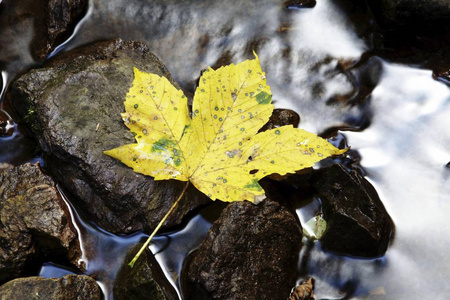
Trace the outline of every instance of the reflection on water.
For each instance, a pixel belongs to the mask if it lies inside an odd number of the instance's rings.
[[[415,69],[409,66],[390,64],[379,58],[361,56],[371,47],[359,36],[360,28],[368,24],[355,24],[349,21],[348,11],[336,4],[344,1],[321,0],[312,9],[286,10],[277,0],[247,1],[198,1],[92,0],[90,14],[79,27],[75,36],[65,45],[66,49],[97,40],[109,38],[136,39],[145,41],[164,62],[185,92],[193,94],[201,69],[210,66],[218,66],[251,58],[253,49],[258,53],[273,93],[276,108],[291,108],[301,115],[300,127],[316,132],[323,132],[331,127],[349,129],[344,134],[355,155],[362,158],[361,163],[367,177],[375,187],[396,226],[395,240],[384,257],[371,260],[343,257],[322,251],[319,243],[306,243],[301,253],[299,279],[309,276],[316,278],[316,299],[372,299],[367,295],[375,293],[385,294],[386,299],[412,299],[425,293],[432,294],[433,299],[445,299],[450,293],[450,287],[445,281],[450,271],[450,267],[446,255],[450,246],[448,216],[450,212],[450,185],[448,181],[450,170],[444,166],[450,161],[450,120],[450,91],[447,85],[432,79],[431,71]],[[200,215],[192,218],[182,231],[155,238],[152,248],[172,283],[178,286],[181,262],[186,254],[200,242],[211,222]],[[87,256],[88,272],[103,282],[105,290],[109,290],[116,266],[127,248],[141,239],[142,234],[121,238],[83,224],[85,240],[92,236],[92,256]],[[21,38],[8,46],[21,54],[10,59],[11,64],[2,71],[2,93],[7,85],[7,70],[19,70],[30,64],[24,41],[30,34],[27,30]],[[0,139],[0,161],[23,162],[14,158],[21,141],[13,142],[18,133],[15,129],[15,135]],[[301,221],[320,210],[320,206],[314,201],[302,210]]]
[[[450,287],[443,281],[450,273],[450,265],[447,258],[450,245],[448,216],[450,212],[450,185],[448,179],[450,169],[444,168],[450,158],[450,134],[449,128],[450,102],[450,89],[442,83],[432,80],[431,71],[421,70],[403,66],[385,63],[382,80],[372,93],[372,107],[374,114],[371,126],[362,132],[347,133],[349,143],[361,153],[363,165],[396,225],[396,237],[386,256],[389,263],[381,275],[370,279],[381,285],[385,285],[387,294],[397,299],[407,299],[409,295],[419,295],[427,286],[435,291],[433,299],[445,299],[450,293]]]
[[[80,241],[82,256],[79,261],[86,266],[86,274],[93,277],[98,282],[108,300],[113,300],[113,288],[114,280],[121,266],[128,251],[139,242],[143,242],[147,239],[148,235],[137,233],[125,236],[115,235],[103,230],[91,222],[87,221],[81,213],[70,204],[70,197],[58,186],[59,191],[68,207]],[[150,248],[161,267],[168,281],[176,290],[181,299],[180,276],[183,260],[191,250],[199,246],[214,220],[216,219],[225,205],[221,203],[214,203],[202,209],[194,216],[187,223],[182,229],[175,232],[156,236],[152,241]],[[45,263],[41,268],[39,275],[45,277],[59,277],[69,274],[81,273],[69,268],[52,263]],[[159,283],[163,279],[159,278]]]
[[[74,270],[67,267],[63,265],[56,264],[54,263],[48,262],[43,264],[39,272],[39,276],[47,278],[57,278],[67,276],[65,275],[77,274]]]
[[[140,242],[144,235],[139,233],[127,236],[121,236],[112,234],[103,230],[85,219],[81,213],[71,205],[70,198],[59,186],[58,189],[70,212],[74,226],[77,231],[80,242],[82,256],[79,263],[85,264],[86,273],[94,278],[102,289],[106,299],[113,300],[113,287],[114,279],[121,266],[128,251],[134,245]],[[65,270],[52,264],[42,266],[40,273],[42,277],[56,273],[64,273]]]

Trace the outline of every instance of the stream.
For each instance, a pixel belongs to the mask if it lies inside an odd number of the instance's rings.
[[[449,232],[450,196],[450,88],[444,82],[433,79],[433,71],[418,64],[396,62],[370,53],[372,45],[369,38],[372,24],[370,13],[348,1],[321,0],[312,8],[285,7],[275,0],[249,1],[229,0],[225,1],[189,0],[177,1],[113,0],[91,0],[87,14],[78,24],[71,36],[49,56],[95,41],[113,38],[143,40],[165,64],[188,97],[193,95],[201,70],[209,66],[215,67],[252,58],[254,50],[258,55],[273,94],[275,108],[293,109],[302,117],[299,127],[315,133],[337,132],[360,158],[361,171],[375,188],[395,225],[395,235],[385,255],[374,259],[348,257],[323,251],[318,243],[305,243],[300,254],[298,283],[310,276],[315,278],[315,299],[446,299],[450,292],[447,278],[450,273],[450,262],[446,261],[450,246]],[[15,123],[15,114],[4,99],[12,79],[39,64],[31,58],[26,46],[31,37],[24,35],[11,42],[20,55],[0,59],[1,83],[1,100],[0,121],[5,120],[7,134],[0,135],[0,163],[20,164],[37,161],[46,165],[24,125]],[[112,235],[86,219],[60,186],[61,191],[70,208],[82,241],[90,240],[91,249],[84,249],[83,259],[87,264],[87,273],[98,281],[107,299],[113,299],[112,283],[127,249],[147,237],[141,233],[125,236]],[[212,223],[224,207],[223,203],[213,203],[188,216],[181,229],[156,236],[150,247],[169,281],[176,289],[181,300],[181,269],[184,258],[200,244]],[[77,272],[69,268],[48,262],[42,266],[39,275],[49,277]],[[320,210],[320,203],[315,199],[296,211],[303,224]]]

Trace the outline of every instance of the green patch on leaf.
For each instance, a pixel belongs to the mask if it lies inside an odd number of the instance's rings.
[[[263,91],[256,95],[256,100],[258,103],[259,104],[267,104],[271,103],[272,97],[272,95],[264,91]]]
[[[262,189],[263,188],[259,185],[258,180],[257,178],[254,178],[251,183],[244,185],[244,189],[245,188],[252,190],[261,191]]]
[[[164,137],[152,144],[151,152],[156,152],[160,153],[168,151],[168,150],[173,148],[177,145],[176,144],[173,140],[171,140]]]

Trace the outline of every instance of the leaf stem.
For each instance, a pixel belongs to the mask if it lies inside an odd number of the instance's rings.
[[[189,185],[189,181],[187,181],[187,182],[178,198],[176,200],[168,211],[158,224],[157,226],[144,244],[140,249],[139,251],[128,265],[132,268],[142,253],[148,246],[153,237],[154,237],[160,228],[164,223],[169,216],[173,211],[184,195]]]

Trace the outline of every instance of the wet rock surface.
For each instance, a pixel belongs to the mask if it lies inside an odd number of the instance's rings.
[[[38,59],[43,59],[56,48],[56,46],[65,41],[71,34],[78,20],[80,20],[88,8],[88,0],[74,0],[70,1],[62,0],[52,0],[42,1],[43,10],[43,16],[38,16],[35,21],[35,27],[36,29],[35,36],[32,42],[32,54]]]
[[[382,21],[388,25],[401,26],[421,26],[436,23],[442,23],[450,21],[450,3],[446,0],[368,0],[375,12],[378,13]]]
[[[103,154],[104,150],[112,149],[121,145],[135,142],[133,135],[124,125],[119,114],[124,111],[123,102],[133,79],[133,68],[165,76],[173,82],[172,78],[160,60],[150,52],[147,46],[139,42],[115,40],[95,44],[68,52],[50,61],[44,68],[32,70],[17,80],[13,86],[11,94],[14,106],[36,136],[40,146],[48,158],[48,167],[54,177],[58,179],[79,201],[81,208],[104,229],[117,233],[124,233],[143,229],[149,233],[161,219],[181,192],[183,183],[176,181],[155,181],[150,177],[138,174],[118,161]],[[165,223],[167,228],[180,223],[183,216],[193,208],[209,200],[205,196],[191,187],[187,192],[183,200]]]
[[[286,299],[295,283],[296,279],[296,268],[302,237],[301,228],[297,220],[287,209],[276,202],[267,199],[258,205],[247,202],[236,202],[229,205],[222,213],[219,219],[213,224],[204,241],[197,251],[193,253],[186,266],[186,270],[190,299]]]
[[[24,0],[20,1],[6,1],[0,2],[0,61],[10,65],[7,69],[18,69],[23,62],[31,63],[32,59],[29,54],[35,59],[42,60],[56,48],[60,44],[70,36],[76,24],[83,16],[87,10],[88,6],[88,0],[74,0],[70,1],[60,0]],[[26,51],[28,49],[32,50],[30,52]]]
[[[76,231],[72,226],[70,216],[65,204],[57,192],[50,178],[42,174],[37,165],[26,164],[19,167],[15,167],[4,165],[0,172],[0,282],[15,278],[27,272],[26,268],[34,262],[47,256],[57,259],[59,257],[64,260],[68,260],[81,269],[85,266],[78,263],[81,253]]]
[[[134,257],[143,244],[138,244],[130,250],[125,259],[123,264],[116,277],[114,285],[114,298],[118,300],[135,300],[146,299],[163,300],[168,299],[173,300],[177,300],[178,298],[177,294],[171,285],[166,279],[158,263],[151,252],[148,250],[144,251],[140,257],[136,262],[133,268],[129,268],[128,264]],[[155,281],[156,278],[159,282]]]
[[[8,282],[0,287],[0,298],[3,299],[13,300],[34,299],[59,300],[71,300],[75,299],[92,300],[103,300],[103,295],[100,288],[93,278],[83,275],[68,275],[61,278],[53,278],[49,279],[40,277],[19,278]]]
[[[378,43],[375,47],[374,53],[384,59],[397,63],[414,64],[423,68],[430,69],[436,72],[450,63],[450,59],[448,55],[450,51],[450,27],[424,27],[413,30],[409,28],[402,28],[394,30],[384,30],[379,33],[377,39],[379,39]]]
[[[393,62],[400,63],[411,64],[435,71],[440,69],[444,63],[444,65],[450,62],[448,54],[450,50],[450,27],[447,25],[450,21],[450,3],[446,0],[368,0],[369,6],[374,18],[372,22],[372,29],[366,33],[366,39],[373,49],[371,53]],[[364,4],[362,1],[352,1],[360,4]]]
[[[340,253],[346,255],[366,257],[375,257],[383,255],[386,251],[394,230],[392,222],[376,192],[372,185],[366,180],[355,172],[350,172],[346,170],[338,164],[334,164],[315,173],[312,184],[322,199],[324,218],[327,222],[327,228],[321,240],[322,246],[324,249]]]

